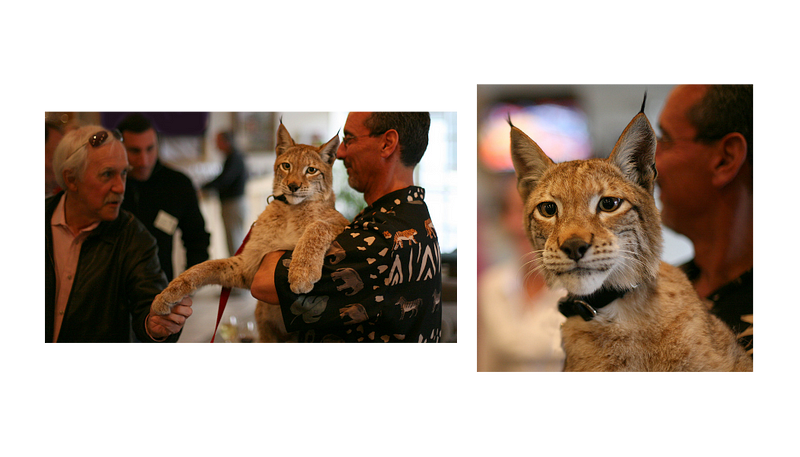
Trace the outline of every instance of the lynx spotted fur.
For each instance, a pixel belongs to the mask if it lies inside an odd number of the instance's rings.
[[[155,298],[151,308],[157,314],[168,314],[171,306],[204,285],[212,284],[249,289],[265,254],[278,250],[294,250],[289,270],[290,289],[297,294],[307,293],[320,278],[325,255],[334,239],[349,222],[334,208],[335,198],[332,188],[332,168],[339,142],[338,135],[319,148],[295,143],[282,123],[279,127],[274,168],[273,193],[274,197],[252,226],[249,239],[241,253],[230,258],[210,260],[194,266],[179,275]],[[290,340],[283,324],[279,306],[258,302],[256,310],[256,317],[261,342]]]
[[[555,164],[526,133],[511,124],[511,153],[518,180],[518,189],[523,200],[525,228],[539,262],[538,269],[550,285],[565,287],[573,301],[565,304],[583,308],[599,295],[610,294],[612,301],[585,312],[586,316],[570,315],[562,327],[562,341],[566,356],[564,371],[752,371],[752,359],[736,341],[735,335],[724,323],[709,312],[683,273],[678,269],[660,261],[662,239],[659,216],[653,196],[655,181],[655,134],[643,111],[639,112],[621,135],[608,159],[593,159]]]

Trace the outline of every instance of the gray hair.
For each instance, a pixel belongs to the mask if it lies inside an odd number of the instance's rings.
[[[57,183],[62,189],[66,189],[66,183],[64,177],[64,171],[69,170],[76,174],[82,180],[83,176],[88,166],[88,141],[95,134],[101,131],[106,131],[108,134],[108,138],[104,144],[108,144],[112,141],[118,141],[110,130],[98,125],[88,125],[69,132],[62,139],[54,152],[52,165]]]

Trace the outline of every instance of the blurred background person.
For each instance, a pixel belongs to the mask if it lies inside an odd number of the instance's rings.
[[[216,190],[220,201],[222,221],[225,229],[227,245],[230,257],[234,255],[243,241],[246,231],[246,223],[247,209],[245,192],[248,174],[244,158],[235,145],[233,133],[229,131],[219,132],[216,138],[217,148],[221,151],[225,158],[222,171],[215,179],[202,186],[203,191]]]
[[[182,173],[166,166],[161,163],[158,156],[158,138],[156,130],[151,120],[140,114],[130,114],[117,123],[117,129],[121,132],[131,168],[128,179],[122,208],[132,213],[143,223],[158,242],[158,255],[163,269],[169,281],[175,276],[172,255],[175,230],[180,229],[186,256],[185,269],[209,259],[210,234],[205,230],[205,221],[198,205],[197,193],[190,179]]]
[[[46,120],[45,151],[45,175],[46,197],[52,196],[58,192],[60,188],[57,182],[53,168],[53,155],[57,146],[63,137],[63,132],[61,126],[57,123]]]
[[[490,267],[481,275],[478,285],[478,371],[562,371],[565,356],[561,344],[560,325],[566,320],[558,310],[557,301],[567,293],[563,290],[551,290],[545,283],[542,275],[534,271],[536,267],[536,260],[523,226],[523,204],[516,187],[517,180],[513,173],[504,178],[501,205],[501,221],[504,232],[515,251],[508,259]]]

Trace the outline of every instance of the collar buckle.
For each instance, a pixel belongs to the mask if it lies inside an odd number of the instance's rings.
[[[585,321],[589,321],[595,318],[599,314],[597,310],[624,296],[630,289],[623,290],[609,289],[601,289],[587,296],[578,296],[570,294],[560,299],[558,303],[559,311],[566,317],[570,317],[576,315],[580,315]]]
[[[589,321],[597,316],[597,310],[584,300],[573,296],[566,296],[559,300],[559,311],[566,317],[577,315],[581,316],[585,321]]]
[[[588,321],[594,318],[597,314],[597,310],[590,305],[585,301],[576,298],[573,302],[574,303],[573,307],[574,307],[585,321]]]
[[[277,196],[273,194],[267,197],[267,202],[268,206],[272,201],[280,201],[284,203],[288,204],[288,201],[285,195],[282,194]]]

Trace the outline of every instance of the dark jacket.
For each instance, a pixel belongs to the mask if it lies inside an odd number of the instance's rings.
[[[174,278],[172,258],[174,234],[165,232],[155,226],[155,221],[161,211],[177,219],[186,253],[186,269],[209,259],[210,234],[205,230],[205,222],[199,207],[196,191],[191,181],[186,175],[163,165],[158,161],[149,179],[143,182],[128,177],[122,208],[132,213],[156,239],[159,250],[158,256],[163,269],[169,281]]]
[[[115,221],[102,221],[83,242],[74,281],[59,334],[58,342],[131,342],[131,328],[139,341],[153,341],[146,335],[145,322],[153,299],[168,283],[160,267],[155,240],[141,223],[127,211],[122,210]],[[52,342],[54,327],[56,281],[53,252],[53,239],[50,221],[63,192],[46,199],[45,322],[45,342]],[[176,342],[180,334],[169,336],[167,341]]]
[[[239,197],[245,194],[246,184],[248,178],[248,174],[245,162],[243,156],[236,149],[226,157],[220,175],[210,182],[202,186],[203,190],[216,189],[221,200]]]

